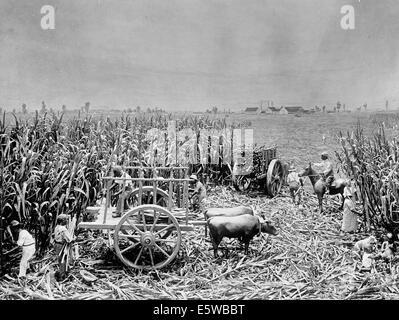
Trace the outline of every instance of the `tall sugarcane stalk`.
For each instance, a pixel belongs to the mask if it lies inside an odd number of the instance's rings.
[[[398,191],[399,183],[399,175],[398,168],[399,164],[397,156],[399,148],[399,144],[396,138],[389,141],[385,132],[384,125],[380,124],[377,131],[370,137],[365,136],[359,123],[352,135],[348,132],[345,138],[341,132],[339,138],[341,141],[341,151],[336,154],[345,172],[356,181],[360,192],[363,208],[363,217],[366,230],[370,230],[371,227],[378,228],[384,228],[395,233],[399,228],[399,221],[395,221],[394,214],[398,210],[399,200],[399,195]]]
[[[5,242],[4,225],[15,218],[30,228],[39,220],[45,223],[44,233],[52,233],[58,214],[71,212],[86,203],[95,203],[102,186],[101,176],[107,174],[116,154],[120,153],[126,155],[126,159],[116,159],[116,164],[126,161],[128,165],[142,164],[145,160],[143,155],[151,144],[146,137],[147,130],[155,127],[166,131],[169,122],[174,117],[170,114],[152,114],[149,118],[143,114],[133,117],[123,115],[119,120],[104,116],[98,119],[88,116],[81,116],[66,120],[62,115],[58,117],[53,113],[40,114],[36,112],[32,118],[22,121],[13,116],[8,117],[4,111],[0,124],[1,169],[0,184],[0,248]],[[185,115],[176,121],[178,130],[186,128],[194,129],[196,143],[194,147],[199,151],[199,130],[211,127],[221,129],[226,128],[226,122],[218,119]],[[195,152],[195,156],[201,164],[200,154]],[[0,257],[0,264],[4,262],[4,256]],[[36,232],[42,229],[35,225]],[[170,161],[165,157],[166,165]],[[11,128],[6,126],[7,120]],[[49,245],[43,242],[43,247]],[[167,142],[164,148],[168,148]],[[176,159],[178,155],[176,147]]]

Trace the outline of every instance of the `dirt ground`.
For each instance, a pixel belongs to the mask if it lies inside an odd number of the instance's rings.
[[[204,227],[199,227],[193,232],[184,233],[182,245],[178,257],[166,267],[158,271],[143,272],[130,269],[121,264],[107,245],[107,240],[98,233],[89,238],[87,233],[83,233],[78,236],[80,247],[80,257],[75,263],[69,276],[65,281],[58,283],[54,280],[54,270],[46,260],[37,266],[39,272],[28,274],[28,282],[25,288],[20,287],[15,278],[15,274],[8,275],[0,281],[0,299],[370,299],[396,299],[398,292],[397,284],[399,271],[395,262],[389,264],[378,262],[374,271],[363,273],[359,271],[360,260],[353,255],[351,248],[356,240],[366,237],[362,232],[352,237],[343,237],[339,235],[340,222],[342,214],[333,199],[326,200],[327,210],[321,215],[315,211],[316,203],[314,196],[308,194],[301,206],[294,206],[286,192],[272,200],[260,194],[239,194],[226,187],[217,187],[208,197],[206,206],[225,206],[250,205],[265,213],[267,219],[271,220],[279,231],[279,235],[255,237],[251,243],[249,255],[244,255],[243,247],[235,240],[223,239],[218,259],[214,259],[210,241],[204,237]],[[86,270],[97,278],[94,282],[88,283],[81,277],[80,270]]]

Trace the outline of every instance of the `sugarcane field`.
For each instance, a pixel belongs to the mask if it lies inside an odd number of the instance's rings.
[[[112,119],[108,116],[97,120],[91,113],[65,119],[55,114],[36,114],[25,120],[4,112],[2,122],[1,200],[3,217],[1,299],[149,299],[317,299],[396,298],[397,265],[394,251],[398,235],[395,206],[396,145],[397,121],[374,113],[343,120],[344,115],[310,115],[308,119],[291,116],[280,121],[287,121],[312,141],[302,148],[293,148],[297,142],[286,132],[281,132],[276,142],[278,123],[272,124],[272,117],[260,119],[244,115],[197,117],[190,115],[121,115]],[[182,129],[187,126],[194,132],[204,127],[230,127],[241,133],[240,127],[253,128],[255,133],[266,122],[271,123],[255,141],[280,143],[275,159],[282,163],[276,194],[270,197],[265,186],[254,178],[250,185],[236,185],[237,175],[219,163],[213,164],[207,157],[198,165],[189,165],[185,177],[195,172],[206,187],[206,197],[198,211],[188,202],[183,205],[184,189],[169,189],[170,181],[155,191],[159,198],[154,200],[153,181],[146,182],[152,175],[151,168],[158,168],[159,180],[164,183],[170,176],[168,159],[155,167],[154,151],[147,148],[172,146],[171,161],[176,154],[176,146],[184,150],[184,143],[196,142],[187,139],[188,135],[177,134],[170,144],[154,144],[153,128],[169,128],[172,116]],[[283,181],[288,172],[284,172],[287,163],[298,168],[299,175],[309,162],[317,162],[320,153],[327,149],[333,160],[336,176],[352,177],[356,190],[356,204],[359,226],[355,233],[341,233],[343,214],[340,196],[324,195],[322,213],[310,180],[303,179],[302,199],[292,200],[288,184]],[[209,232],[206,237],[204,213],[213,208],[238,208],[246,207],[275,226],[278,235],[260,233],[250,243],[248,255],[237,239],[224,238],[215,258]],[[23,286],[18,279],[21,253],[13,243],[11,221],[19,221],[34,238],[36,250]],[[133,186],[123,217],[132,216],[118,227],[119,218],[113,218],[118,200],[118,194],[123,184],[112,186],[105,181],[112,167],[122,167],[138,187]],[[169,226],[162,219],[172,212],[179,222],[170,222],[172,234],[158,238],[154,233],[155,243],[170,240],[171,247],[146,246],[138,227],[132,223],[146,212],[148,228],[160,225],[161,231]],[[67,271],[63,278],[59,278],[59,266],[54,251],[54,230],[61,215],[66,217],[68,230],[72,231],[74,240],[65,246]],[[357,241],[366,239],[372,235],[376,238],[375,255],[383,254],[384,241],[392,245],[392,256],[376,258],[369,270],[362,263],[362,255],[353,249]],[[132,250],[131,256],[120,254],[127,245],[115,235],[131,237],[144,252]],[[215,145],[207,143],[213,140],[219,148],[219,136],[214,139],[205,138],[204,151],[216,151]],[[327,123],[331,123],[328,136],[328,149],[319,135]],[[104,223],[104,205],[108,202],[108,217],[117,221]],[[312,118],[320,123],[319,127],[304,129]],[[184,162],[184,153],[177,153],[177,163]],[[163,266],[170,252],[174,259]],[[253,165],[257,163],[255,156],[259,148],[254,147]],[[129,167],[143,169],[139,174]],[[374,129],[363,132],[362,126]],[[177,241],[180,248],[174,256]],[[265,136],[274,131],[274,138]],[[132,190],[141,190],[141,196]],[[117,240],[123,248],[114,245]]]
[[[210,301],[265,300],[397,300],[399,296],[399,99],[396,92],[397,43],[390,40],[399,26],[393,18],[399,11],[399,5],[393,2],[349,1],[330,0],[321,8],[316,1],[214,1],[188,2],[177,0],[166,3],[157,0],[110,3],[102,1],[22,1],[0,0],[0,42],[0,124],[0,300],[206,300]],[[152,315],[178,315],[185,318],[186,309],[164,309],[152,308]],[[229,306],[228,314],[237,314],[237,305]],[[377,14],[385,23],[370,18]]]

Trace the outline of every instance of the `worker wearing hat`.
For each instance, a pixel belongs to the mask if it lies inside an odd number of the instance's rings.
[[[114,166],[112,169],[112,175],[115,177],[114,182],[119,185],[119,191],[115,194],[117,195],[119,194],[116,210],[112,215],[113,218],[121,217],[123,211],[124,211],[129,208],[128,207],[128,203],[127,201],[129,196],[133,189],[133,184],[132,180],[128,180],[118,179],[116,178],[121,178],[130,179],[132,178],[128,173],[123,170],[121,166]],[[124,194],[124,196],[122,196],[123,189],[123,185],[125,185]],[[122,203],[122,199],[124,199],[124,204]]]
[[[289,168],[289,173],[287,176],[287,182],[292,199],[294,204],[298,204],[300,203],[301,199],[301,193],[303,185],[303,181],[296,171],[294,164],[290,164],[292,165]],[[298,202],[296,203],[295,201],[297,195],[298,197]]]
[[[197,175],[194,174],[190,176],[191,182],[193,184],[193,188],[190,189],[191,193],[190,199],[195,213],[196,212],[202,211],[202,201],[206,196],[206,189],[204,185],[199,181]]]
[[[321,153],[321,158],[322,162],[314,164],[320,167],[322,172],[322,176],[325,183],[326,183],[327,189],[330,187],[334,179],[334,174],[333,165],[329,159],[328,153],[325,151]]]
[[[66,275],[66,266],[67,268],[66,262],[63,261],[63,248],[66,244],[71,242],[73,239],[73,234],[72,236],[67,228],[69,217],[65,214],[60,214],[57,218],[57,224],[54,231],[54,252],[56,257],[57,257],[59,268],[57,276],[60,280],[64,279]]]
[[[349,233],[356,232],[358,227],[358,216],[361,213],[355,210],[355,205],[353,200],[353,196],[354,192],[351,181],[349,181],[347,186],[345,186],[343,194],[344,198],[343,215],[342,225],[341,228],[341,232],[344,233],[348,232]]]
[[[23,229],[21,224],[17,220],[12,220],[10,224],[11,229],[14,233],[18,235],[18,239],[16,243],[18,246],[22,248],[22,255],[20,263],[19,272],[18,277],[22,284],[25,284],[26,278],[26,273],[29,266],[29,262],[32,258],[36,250],[35,245],[35,241],[32,236],[27,230]]]

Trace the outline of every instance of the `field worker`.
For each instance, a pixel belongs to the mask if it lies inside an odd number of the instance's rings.
[[[125,180],[125,188],[124,199],[125,199],[124,203],[124,207],[122,210],[122,196],[124,180],[120,179],[115,179],[115,183],[119,185],[121,189],[115,194],[117,195],[119,194],[116,211],[113,213],[112,217],[116,218],[117,217],[121,217],[122,213],[122,211],[124,211],[128,208],[128,204],[127,199],[130,193],[132,192],[133,188],[133,184],[132,180]],[[130,179],[131,179],[131,176],[126,172],[124,172],[120,166],[117,166],[113,167],[112,172],[114,177],[124,177]]]
[[[294,205],[296,196],[298,196],[298,200],[297,204],[299,204],[301,200],[301,192],[303,185],[303,181],[301,177],[299,177],[298,173],[297,173],[294,165],[291,165],[289,169],[289,173],[287,177],[287,183],[289,187],[290,194],[292,198]]]
[[[353,194],[354,190],[353,189],[350,180],[348,184],[344,189],[344,194],[343,192],[344,199],[343,214],[343,218],[342,222],[341,231],[342,234],[347,233],[353,233],[357,231],[358,226],[358,222],[357,220],[360,213],[355,210],[355,205],[353,201]]]
[[[51,221],[52,219],[52,215],[50,212],[46,212],[45,214],[40,216],[38,220],[39,222],[39,231],[37,235],[38,239],[38,243],[37,254],[38,257],[43,257],[45,252],[45,248],[49,248],[48,247],[50,243],[50,237],[48,236],[51,232],[52,225]]]
[[[371,271],[375,265],[375,259],[378,258],[378,254],[371,252],[365,251],[363,254],[362,259],[362,263],[360,271],[363,272]]]
[[[29,266],[29,262],[32,258],[35,253],[35,242],[31,234],[26,230],[21,228],[23,227],[21,225],[18,221],[14,220],[10,222],[13,232],[18,235],[18,239],[16,243],[19,247],[22,247],[22,257],[20,263],[19,273],[18,277],[21,285],[25,285],[26,281],[26,273]]]
[[[377,246],[377,242],[375,238],[376,237],[369,237],[368,240],[368,245],[367,245],[363,248],[362,263],[360,271],[365,272],[374,270],[375,272],[375,261],[379,256],[380,255],[376,252]]]
[[[57,224],[55,228],[54,235],[54,251],[58,261],[59,269],[57,274],[60,279],[64,279],[66,275],[66,263],[62,263],[62,255],[63,257],[62,251],[63,247],[68,243],[72,242],[73,237],[67,228],[68,216],[64,214],[60,214],[57,219]]]
[[[320,167],[322,172],[321,173],[323,177],[323,181],[324,181],[326,185],[328,190],[332,183],[334,179],[334,174],[332,162],[329,160],[328,153],[326,152],[322,152],[321,154],[321,158],[322,162],[318,163],[315,163],[315,165]]]
[[[190,176],[191,182],[194,186],[195,187],[191,189],[192,193],[190,198],[193,206],[194,212],[197,212],[202,211],[202,201],[206,196],[206,189],[204,185],[198,180],[197,176],[193,174],[193,175]]]
[[[387,233],[383,238],[384,241],[383,242],[381,246],[381,248],[379,256],[385,260],[387,262],[392,261],[393,257],[394,259],[395,244],[393,240],[393,237],[392,233]]]
[[[283,185],[288,185],[287,178],[289,173],[290,165],[289,163],[285,163],[285,162],[282,164],[283,168]]]

